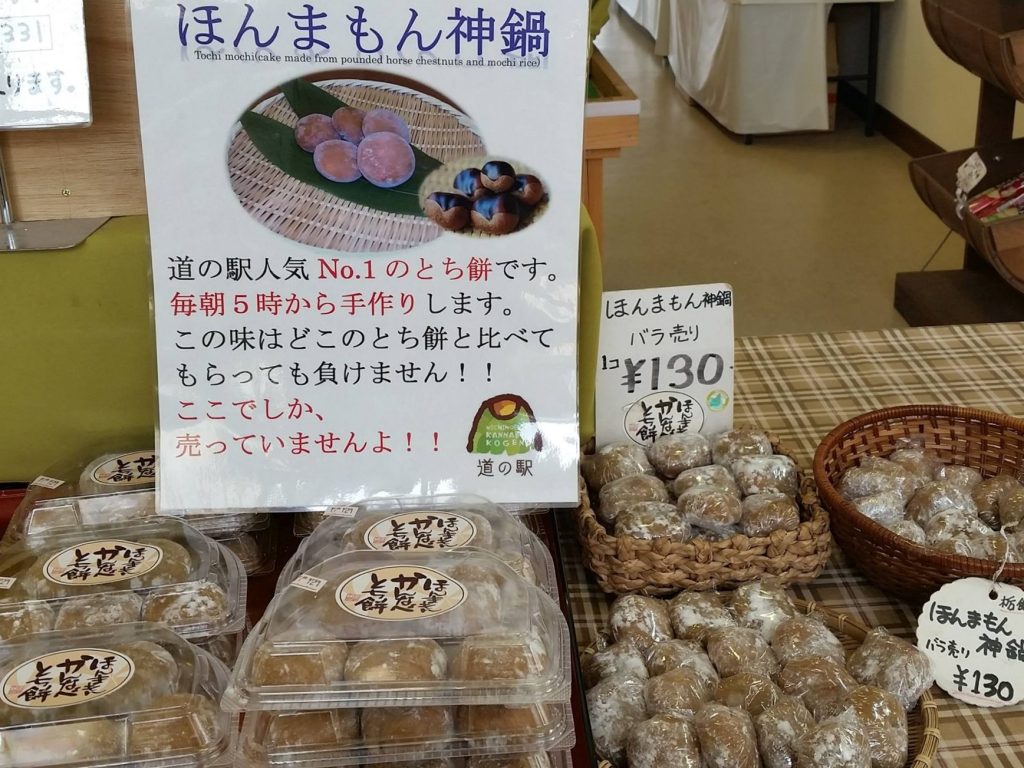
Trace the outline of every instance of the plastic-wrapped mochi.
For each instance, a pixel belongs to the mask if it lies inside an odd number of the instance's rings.
[[[671,622],[667,604],[660,599],[638,595],[624,595],[615,600],[610,609],[610,629],[617,642],[628,642],[634,644],[642,653],[646,653],[655,643],[672,638]]]
[[[665,478],[675,479],[682,471],[711,464],[711,451],[709,441],[701,434],[679,434],[664,436],[657,439],[646,451],[648,458],[656,470]]]
[[[869,633],[863,643],[849,658],[848,670],[858,682],[884,689],[895,695],[906,710],[912,709],[920,697],[933,683],[934,679],[928,658],[924,653],[908,642],[892,635],[882,628],[876,628]]]
[[[706,768],[758,768],[760,764],[757,748],[756,734],[751,719],[745,711],[726,707],[716,704],[708,704],[698,715],[695,722],[704,762]]]
[[[735,590],[732,597],[732,609],[740,625],[757,630],[765,640],[770,642],[780,624],[787,619],[796,615],[797,611],[790,597],[781,585],[765,580],[759,580],[742,585]]]
[[[648,720],[637,725],[629,736],[627,743],[627,761],[630,768],[703,768],[696,729],[691,718],[672,714],[656,715]]]
[[[673,631],[678,638],[702,641],[709,632],[715,629],[736,626],[736,620],[725,607],[716,593],[682,592],[669,602],[669,612]]]
[[[585,456],[581,463],[581,470],[589,488],[596,492],[608,483],[621,478],[638,474],[654,474],[654,469],[647,458],[643,449],[632,443],[619,442],[605,445],[593,455]]]
[[[627,676],[607,678],[588,691],[586,696],[594,743],[598,756],[608,761],[618,768],[626,768],[626,743],[632,730],[647,718],[644,694],[645,685],[642,681]]]
[[[796,761],[796,753],[797,743],[804,734],[816,727],[815,720],[808,710],[795,698],[786,696],[777,703],[756,717],[755,723],[761,760],[766,768],[794,768]]]

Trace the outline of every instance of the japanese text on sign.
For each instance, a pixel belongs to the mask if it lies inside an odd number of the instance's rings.
[[[476,525],[468,518],[455,514],[436,514],[425,512],[414,512],[391,516],[377,523],[367,530],[363,540],[371,550],[402,551],[421,549],[451,549],[471,544],[477,533]]]
[[[980,706],[1007,706],[1024,698],[1024,590],[971,577],[948,584],[938,591],[924,607],[918,626],[918,646],[929,656],[939,685],[953,696]]]
[[[117,540],[98,540],[83,543],[59,552],[47,560],[44,569],[44,576],[56,584],[89,585],[120,582],[141,576],[157,567],[163,559],[163,551],[157,546]]]
[[[691,432],[717,432],[731,427],[733,364],[732,290],[727,284],[608,293],[604,294],[597,392],[598,444],[627,439],[644,446],[663,436]]]

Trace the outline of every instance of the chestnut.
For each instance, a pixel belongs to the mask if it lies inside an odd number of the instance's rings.
[[[455,190],[472,201],[478,200],[488,194],[488,192],[482,181],[482,175],[480,169],[474,168],[468,168],[458,173],[455,178],[454,185]]]
[[[503,235],[511,233],[518,227],[520,220],[520,207],[518,202],[511,194],[502,194],[480,199],[474,202],[471,213],[471,221],[476,230],[492,235]]]
[[[522,174],[516,176],[512,194],[522,203],[527,206],[531,207],[535,206],[541,202],[545,195],[545,190],[543,185],[539,178],[533,175],[527,174]]]
[[[434,192],[425,200],[423,208],[428,217],[444,229],[450,231],[459,231],[465,228],[469,223],[472,203],[467,197],[457,194],[442,192]]]
[[[483,166],[481,180],[484,186],[495,194],[502,194],[511,190],[515,186],[516,172],[512,165],[502,161],[490,161]]]

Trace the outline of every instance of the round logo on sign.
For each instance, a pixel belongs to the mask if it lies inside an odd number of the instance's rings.
[[[84,648],[58,652],[37,657],[23,663],[9,672],[0,684],[0,696],[6,704],[23,709],[47,709],[71,706],[102,698],[122,688],[134,675],[135,665],[129,657],[112,650]]]
[[[73,586],[88,586],[118,582],[132,579],[150,572],[159,565],[163,557],[163,550],[156,546],[121,540],[94,540],[81,543],[57,553],[48,559],[44,567],[44,577],[54,583]]]
[[[94,469],[91,474],[92,479],[99,484],[115,487],[129,487],[139,485],[156,483],[157,461],[156,454],[152,451],[140,451],[123,454],[104,462]]]
[[[1024,700],[1024,589],[1004,584],[994,584],[988,579],[964,578],[943,586],[924,606],[918,623],[917,645],[929,658],[937,684],[952,696],[974,705],[988,707],[1010,706]]]
[[[649,445],[660,437],[673,434],[698,433],[704,425],[705,413],[699,401],[686,393],[674,391],[662,391],[645,396],[631,405],[626,412],[623,424],[624,431],[632,441],[642,446]]]
[[[421,511],[393,515],[381,520],[366,531],[363,540],[369,549],[377,551],[398,551],[422,549],[452,549],[468,545],[477,535],[476,525],[467,518],[456,514]]]
[[[409,564],[370,569],[359,573],[342,582],[336,592],[336,601],[343,610],[360,618],[379,621],[407,621],[442,615],[456,609],[465,601],[467,594],[462,584],[443,573],[427,567]]]

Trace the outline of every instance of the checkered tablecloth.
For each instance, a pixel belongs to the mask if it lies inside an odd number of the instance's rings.
[[[808,468],[819,441],[838,424],[868,410],[904,404],[953,404],[1017,414],[1024,414],[1024,324],[1002,324],[738,339],[736,354],[736,424],[758,425],[778,435]],[[1024,768],[1024,705],[998,710],[974,708],[943,695],[940,700],[942,744],[937,765],[946,768]],[[914,609],[876,589],[847,564],[838,549],[828,567],[813,584],[795,588],[797,595],[912,639],[915,626]],[[581,565],[572,525],[560,525],[565,567],[579,646],[589,646],[606,624],[608,599]]]

